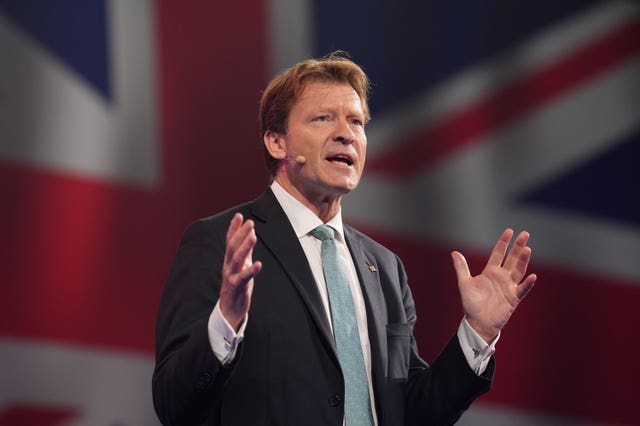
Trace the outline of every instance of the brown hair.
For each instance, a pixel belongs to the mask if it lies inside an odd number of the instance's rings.
[[[369,80],[361,67],[351,60],[346,52],[337,51],[318,59],[308,59],[300,62],[276,75],[269,83],[263,93],[260,103],[259,117],[261,132],[261,142],[265,132],[270,131],[286,135],[288,118],[291,108],[303,91],[307,83],[311,81],[330,81],[349,84],[357,93],[361,100],[366,122],[370,119],[368,104]],[[273,158],[264,146],[264,153],[266,166],[271,176],[274,177],[281,160]]]

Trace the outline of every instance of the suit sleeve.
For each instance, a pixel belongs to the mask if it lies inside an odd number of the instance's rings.
[[[412,332],[410,343],[409,370],[407,380],[407,389],[405,403],[405,411],[407,424],[414,426],[423,425],[447,425],[454,424],[477,397],[490,389],[495,362],[492,358],[485,372],[479,376],[470,368],[463,353],[455,333],[430,367],[419,356],[416,342]],[[416,321],[416,312],[413,298],[408,284],[405,270],[398,259],[403,303],[406,316],[412,331]]]
[[[222,265],[225,247],[224,236],[206,221],[198,221],[191,225],[183,235],[166,284],[159,310],[156,327],[156,364],[153,376],[153,395],[156,412],[164,425],[182,425],[201,424],[217,407],[222,388],[235,364],[223,367],[214,355],[208,339],[207,328],[208,319],[219,296]]]

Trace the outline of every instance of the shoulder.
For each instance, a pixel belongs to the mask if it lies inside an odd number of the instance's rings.
[[[362,247],[364,250],[373,255],[379,260],[388,263],[393,262],[401,265],[401,262],[397,254],[392,251],[382,244],[364,233],[346,224],[344,226],[345,236],[352,246],[357,247]]]
[[[268,196],[268,191],[254,200],[237,205],[207,217],[199,218],[188,225],[182,236],[180,246],[196,242],[201,243],[208,240],[220,240],[224,241],[226,238],[226,233],[233,216],[237,213],[242,214],[245,219],[252,218],[252,212],[256,204]]]
[[[345,224],[343,226],[346,238],[351,241],[356,242],[365,246],[368,248],[383,252],[387,252],[392,253],[392,252],[380,243],[375,240],[364,233],[353,227],[349,225]]]

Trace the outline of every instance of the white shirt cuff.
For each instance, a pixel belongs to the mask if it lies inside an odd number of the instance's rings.
[[[495,353],[495,346],[500,336],[500,332],[490,344],[487,344],[469,324],[464,316],[458,329],[457,334],[459,342],[465,357],[471,369],[478,375],[482,374],[487,368],[490,358]]]
[[[238,346],[243,339],[248,317],[248,314],[241,324],[237,334],[221,313],[218,300],[209,318],[208,325],[208,335],[210,344],[213,352],[217,359],[224,365],[231,363],[235,358]]]

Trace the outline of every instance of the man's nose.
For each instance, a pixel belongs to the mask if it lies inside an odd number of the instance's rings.
[[[349,144],[353,143],[356,138],[355,132],[354,132],[349,123],[347,119],[343,120],[338,120],[336,126],[333,139],[340,142],[345,144]]]

